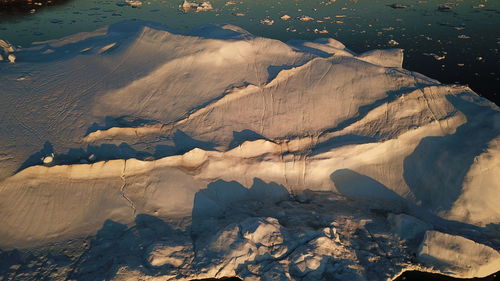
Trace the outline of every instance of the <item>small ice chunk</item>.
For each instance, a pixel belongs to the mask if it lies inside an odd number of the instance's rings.
[[[213,10],[213,7],[210,2],[206,1],[203,2],[198,6],[197,11],[208,11]]]
[[[323,234],[327,237],[333,240],[338,243],[340,243],[340,237],[338,233],[337,234],[337,230],[333,224],[328,227],[325,227],[323,230]]]
[[[401,4],[395,3],[394,4],[388,5],[390,7],[394,9],[404,9],[409,7],[409,6]]]
[[[142,6],[143,3],[141,1],[135,0],[126,0],[127,4],[132,7],[134,8]]]
[[[326,29],[318,30],[320,29],[314,29],[313,32],[317,34],[326,34],[330,32]]]
[[[286,21],[290,19],[292,17],[286,14],[282,16],[281,15],[280,19]]]
[[[180,6],[185,12],[194,11],[198,12],[203,11],[208,11],[213,10],[213,8],[212,4],[208,1],[204,1],[201,3],[194,2],[190,2],[186,0],[184,0],[183,4]]]
[[[299,20],[305,22],[314,20],[315,19],[311,17],[306,15],[303,15],[299,17]]]
[[[7,41],[3,40],[0,39],[0,48],[4,49],[3,50],[3,52],[8,53],[13,53],[15,50],[13,46],[9,43]]]
[[[439,61],[444,59],[447,57],[444,55],[440,56],[434,53],[423,53],[424,56],[432,56],[434,59]]]
[[[191,11],[189,10],[196,9],[198,5],[198,4],[191,2],[185,0],[181,6],[182,9],[186,12]]]
[[[6,58],[9,62],[14,63],[16,59],[16,57],[14,54],[10,54],[12,53],[16,50],[15,49],[11,44],[4,40],[0,40],[0,61],[2,61]]]
[[[446,12],[451,11],[452,8],[451,5],[452,4],[446,3],[443,5],[438,6],[437,10],[442,12]]]
[[[400,44],[396,41],[392,39],[388,41],[388,44],[391,46],[396,46]]]
[[[97,159],[96,158],[95,154],[91,154],[88,158],[88,161],[93,162]]]
[[[100,48],[99,53],[100,54],[101,54],[108,51],[113,48],[117,45],[116,41],[115,43],[111,43]]]
[[[270,25],[274,24],[274,20],[270,19],[262,19],[264,20],[260,20],[260,24],[266,25]]]
[[[49,164],[53,163],[54,159],[54,154],[52,153],[49,155],[41,158],[41,159],[44,165],[45,164]]]

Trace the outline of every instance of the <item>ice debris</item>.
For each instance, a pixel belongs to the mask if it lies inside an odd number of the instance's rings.
[[[281,15],[280,19],[286,21],[290,19],[292,17],[286,14],[282,16]]]
[[[434,53],[423,53],[424,56],[430,56],[434,58],[434,59],[440,61],[438,60],[442,60],[446,58],[446,56],[444,55],[440,56]]]
[[[409,6],[401,4],[393,3],[395,4],[387,5],[390,7],[394,9],[404,9],[409,7]]]
[[[388,44],[391,46],[396,46],[400,44],[396,41],[392,39],[388,41]]]
[[[315,19],[311,17],[306,15],[303,15],[299,17],[299,20],[305,22],[314,20]]]
[[[187,12],[192,11],[199,12],[204,11],[208,11],[213,10],[213,8],[212,4],[208,1],[204,1],[200,3],[196,2],[190,2],[186,0],[184,0],[183,4],[180,5],[183,11]]]
[[[41,159],[44,165],[45,164],[49,164],[53,163],[55,155],[54,157],[54,153],[52,153],[49,155],[41,158]]]
[[[260,20],[260,22],[259,20],[260,24],[267,25],[272,25],[274,24],[274,20],[266,18],[267,19]]]
[[[142,6],[143,3],[141,1],[135,0],[126,0],[127,4],[132,7],[134,8]]]
[[[10,63],[14,63],[16,60],[16,56],[13,54],[11,53],[15,52],[15,48],[9,42],[0,39],[0,61],[3,61],[5,57]]]

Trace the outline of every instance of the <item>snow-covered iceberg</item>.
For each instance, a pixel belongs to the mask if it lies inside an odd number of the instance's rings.
[[[94,32],[78,34],[58,40],[38,43],[29,48],[15,51],[16,63],[0,63],[0,119],[0,249],[4,259],[15,251],[29,251],[33,256],[11,260],[5,276],[41,276],[82,280],[109,279],[138,279],[187,280],[197,278],[237,276],[245,280],[389,280],[412,268],[463,277],[484,276],[499,270],[500,224],[500,108],[463,86],[447,85],[402,68],[403,50],[377,50],[357,55],[335,39],[284,42],[255,36],[231,25],[208,25],[183,33],[149,23],[133,21],[120,23]],[[461,249],[467,250],[471,263],[465,266]]]

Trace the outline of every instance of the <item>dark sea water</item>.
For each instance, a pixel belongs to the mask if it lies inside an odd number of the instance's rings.
[[[158,22],[179,30],[189,29],[207,23],[228,23],[240,26],[254,34],[286,41],[292,39],[313,39],[323,37],[332,37],[342,42],[353,51],[360,52],[376,48],[398,47],[405,49],[405,68],[425,74],[442,82],[468,85],[479,94],[499,104],[500,94],[500,0],[335,0],[282,0],[278,1],[262,0],[210,0],[214,10],[201,12],[185,12],[179,7],[184,0],[145,0],[140,7],[133,7],[120,0],[50,0],[49,7],[33,5],[5,5],[14,1],[23,2],[19,0],[0,0],[0,34],[0,38],[22,46],[28,46],[31,42],[53,39],[81,31],[89,31],[125,19],[138,19]],[[259,22],[265,19],[274,20],[273,25],[264,25]],[[285,21],[279,18],[286,14],[292,18]],[[302,16],[312,17],[309,21],[298,20]]]
[[[499,281],[500,279],[499,273],[493,274],[489,276],[482,278],[462,279],[458,278],[454,278],[443,275],[437,274],[427,273],[416,271],[407,271],[393,281],[466,281],[464,280],[471,281]],[[216,279],[214,278],[209,279],[191,280],[194,281],[243,281],[236,277],[229,277],[227,278]]]

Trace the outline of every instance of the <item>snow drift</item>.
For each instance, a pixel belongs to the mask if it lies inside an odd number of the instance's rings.
[[[417,268],[464,277],[488,275],[500,269],[498,262],[500,210],[499,154],[500,112],[496,106],[463,86],[447,85],[402,68],[402,50],[378,50],[356,55],[335,39],[283,42],[254,36],[234,26],[204,26],[183,34],[151,23],[123,22],[98,31],[35,44],[30,48],[16,51],[16,63],[0,63],[2,120],[0,127],[0,245],[4,250],[38,248],[40,257],[47,254],[46,249],[67,253],[72,241],[84,241],[80,251],[64,255],[70,262],[57,264],[58,276],[72,279],[159,277],[174,280],[211,277],[238,276],[247,280],[384,280],[393,278],[406,269]],[[464,268],[463,252],[453,256],[442,254],[457,250],[456,244],[471,253],[470,268]],[[53,154],[53,161],[42,161]]]

